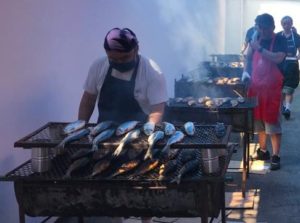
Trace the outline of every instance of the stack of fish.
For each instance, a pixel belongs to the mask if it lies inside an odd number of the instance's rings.
[[[181,141],[185,136],[193,136],[195,133],[195,128],[194,123],[188,122],[183,125],[183,131],[177,130],[172,123],[164,122],[161,130],[156,130],[156,125],[151,122],[144,123],[141,128],[137,128],[139,121],[129,121],[118,125],[112,121],[105,121],[100,123],[93,127],[85,128],[86,123],[82,121],[78,121],[68,124],[64,129],[64,133],[68,134],[56,148],[65,148],[66,143],[67,144],[83,138],[87,136],[93,147],[89,148],[80,149],[71,155],[71,163],[66,171],[65,178],[69,178],[74,173],[82,168],[87,168],[87,166],[93,166],[90,177],[95,177],[109,171],[107,170],[115,169],[114,173],[110,173],[110,177],[115,177],[119,175],[128,173],[129,171],[134,170],[133,176],[141,176],[161,165],[164,160],[173,160],[178,154],[180,149],[170,149],[171,146],[176,143]],[[129,149],[125,146],[140,137],[143,132],[148,138],[148,150],[142,149]],[[99,147],[101,143],[107,141],[114,136],[117,137],[122,137],[117,147],[113,152],[109,149],[100,149]],[[154,148],[157,142],[165,138],[168,137],[165,147],[161,149]],[[124,158],[125,154],[127,155],[125,161]]]

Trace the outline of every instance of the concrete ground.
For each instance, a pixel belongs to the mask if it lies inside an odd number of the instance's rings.
[[[256,192],[254,197],[248,198],[253,202],[250,208],[234,209],[227,210],[227,222],[240,222],[253,223],[257,222],[264,223],[300,223],[300,150],[299,146],[300,138],[300,91],[298,87],[292,106],[292,114],[290,120],[282,119],[283,133],[282,140],[281,161],[282,169],[275,171],[271,171],[265,174],[255,174],[251,173],[247,183],[247,191],[255,188]],[[226,185],[226,192],[232,192],[236,191],[240,195],[241,173],[228,173],[226,174],[233,177],[234,181]],[[173,222],[180,223],[184,223],[201,222],[200,218],[154,218],[152,222],[164,222],[169,223]],[[86,218],[84,223],[99,222],[108,223],[113,221],[107,218]],[[74,218],[58,219],[56,223],[68,223],[79,222]],[[136,223],[141,221],[135,218],[125,219],[125,223]],[[241,156],[241,150],[233,155],[232,159],[238,160]],[[212,222],[221,222],[218,218]],[[256,138],[254,136],[254,144]]]

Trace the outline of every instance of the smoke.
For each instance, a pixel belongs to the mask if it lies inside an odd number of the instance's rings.
[[[185,1],[164,0],[164,1],[157,0],[156,3],[160,11],[159,13],[162,19],[162,22],[165,23],[167,34],[174,48],[182,57],[182,65],[187,70],[191,70],[197,67],[200,61],[210,60],[209,55],[218,51],[216,41],[217,31],[216,26],[217,28],[218,10],[217,12],[218,1],[210,1],[206,0],[200,1],[193,0]]]

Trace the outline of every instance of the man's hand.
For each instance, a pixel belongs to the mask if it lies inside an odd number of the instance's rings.
[[[241,77],[242,82],[246,82],[250,81],[251,77],[247,71],[244,71],[242,74],[242,79]]]

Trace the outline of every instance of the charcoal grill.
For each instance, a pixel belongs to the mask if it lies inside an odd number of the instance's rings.
[[[194,121],[198,123],[205,124],[220,122],[227,124],[232,126],[232,132],[238,132],[243,134],[243,161],[242,190],[244,196],[245,194],[246,180],[249,175],[249,151],[250,135],[253,134],[254,130],[253,109],[257,106],[257,98],[245,98],[245,103],[240,103],[236,106],[232,107],[230,103],[226,103],[216,108],[209,108],[201,105],[191,106],[187,105],[187,103],[176,103],[174,99],[170,99],[167,105],[165,112],[165,120],[172,122],[183,123],[187,121]]]
[[[226,134],[218,139],[213,132],[214,125],[196,125],[196,135],[194,141],[188,137],[173,147],[185,149],[198,148],[205,148],[226,149],[227,153],[219,157],[220,167],[218,172],[211,174],[204,174],[200,163],[197,172],[183,179],[180,184],[172,183],[170,179],[158,180],[158,168],[146,175],[133,178],[126,175],[111,179],[104,177],[92,178],[86,177],[91,167],[87,168],[68,179],[62,178],[70,162],[70,155],[80,148],[90,146],[89,142],[84,139],[70,144],[66,154],[54,157],[51,161],[53,166],[49,171],[42,173],[33,172],[30,160],[3,176],[1,181],[14,181],[15,192],[19,208],[20,223],[25,223],[25,214],[32,216],[76,216],[80,217],[87,216],[110,216],[114,217],[121,216],[139,216],[148,217],[152,216],[163,217],[201,217],[201,222],[208,222],[208,217],[217,217],[221,210],[222,222],[225,222],[225,196],[224,187],[225,175],[233,149],[227,146],[228,140],[231,130],[231,126],[226,126]],[[60,132],[67,123],[61,123],[51,122],[16,142],[14,146],[21,146],[26,148],[55,146],[62,137]],[[112,138],[111,142],[103,143],[103,149],[114,147],[117,139]],[[129,146],[134,149],[138,146],[145,146],[141,137],[140,142],[133,143]],[[159,146],[163,146],[165,142],[163,140]],[[179,129],[180,125],[175,127]]]

